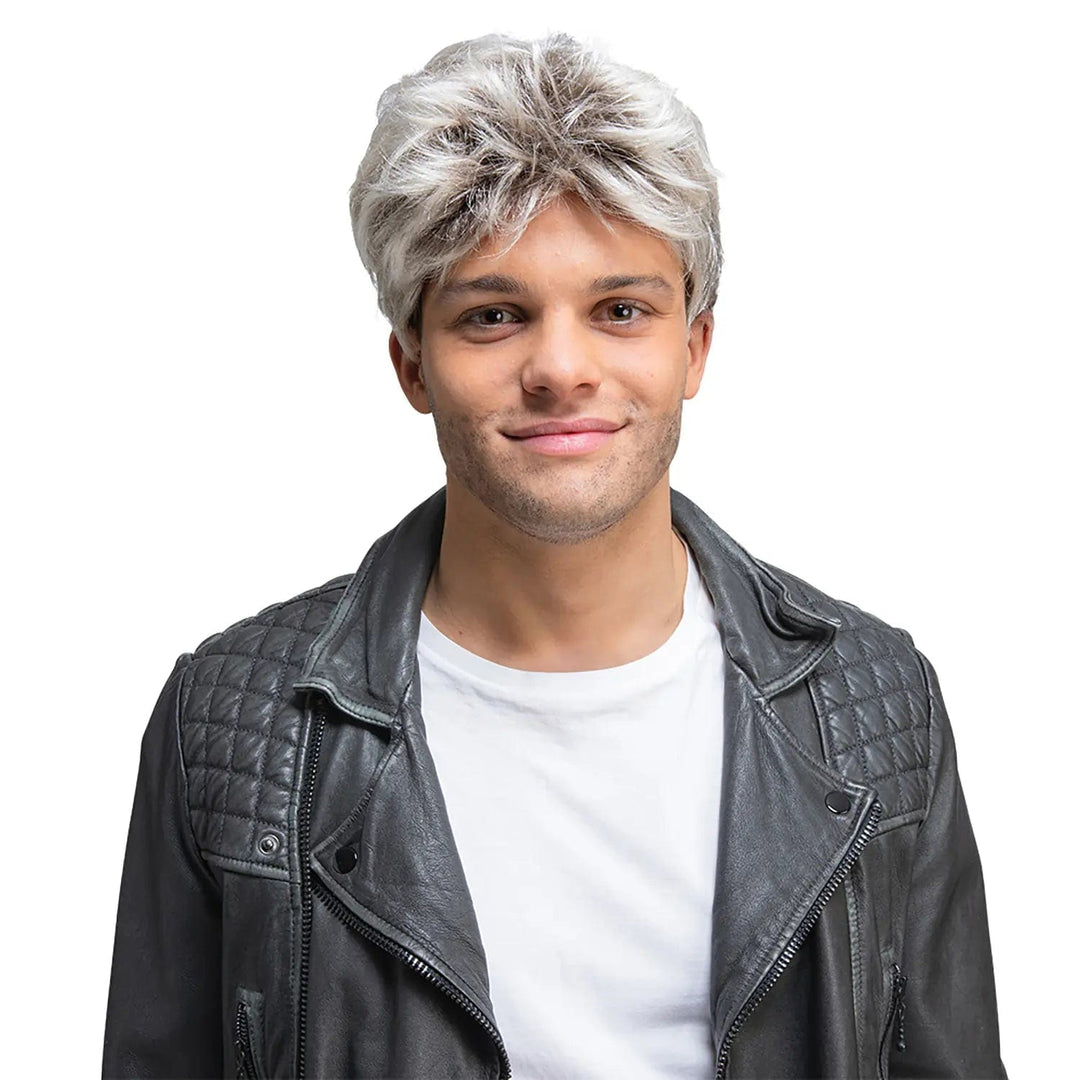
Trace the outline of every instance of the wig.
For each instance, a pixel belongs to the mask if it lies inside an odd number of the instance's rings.
[[[421,69],[387,88],[378,99],[376,126],[350,192],[350,211],[356,246],[377,290],[378,302],[408,356],[414,358],[419,341],[420,301],[425,284],[443,285],[456,263],[492,236],[512,245],[536,215],[561,196],[576,195],[599,217],[627,221],[667,240],[682,264],[687,323],[715,304],[722,258],[716,179],[699,118],[657,77],[616,63],[561,32],[532,42],[495,33],[444,47]]]

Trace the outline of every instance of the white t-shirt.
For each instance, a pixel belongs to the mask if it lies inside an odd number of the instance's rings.
[[[441,633],[422,612],[418,643],[422,710],[429,743],[480,928],[488,966],[493,1009],[517,1080],[664,1080],[712,1078],[715,1067],[708,996],[721,774],[723,679],[722,646],[709,596],[688,547],[688,569],[681,622],[662,646],[641,659],[614,668],[576,672],[536,672],[504,667],[468,651]]]

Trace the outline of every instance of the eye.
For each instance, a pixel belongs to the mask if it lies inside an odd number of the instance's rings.
[[[494,307],[489,307],[464,315],[461,321],[467,325],[483,327],[496,327],[507,325],[516,318],[513,313],[504,308]]]
[[[613,322],[620,323],[627,323],[641,320],[634,317],[635,311],[641,319],[648,316],[649,312],[643,307],[633,302],[623,301],[616,301],[606,304],[605,310]]]

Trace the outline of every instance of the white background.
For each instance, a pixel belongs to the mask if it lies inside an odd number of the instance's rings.
[[[487,1],[429,9],[413,5],[240,3],[12,4],[0,30],[4,165],[2,206],[5,505],[6,875],[9,1075],[98,1072],[116,900],[142,728],[176,656],[236,619],[356,567],[372,541],[445,480],[430,418],[410,409],[391,371],[384,325],[348,230],[347,191],[370,134],[378,91],[449,42],[497,29],[527,35],[562,28],[670,81],[702,118],[721,180],[725,256],[714,343],[701,393],[688,403],[671,481],[752,552],[910,631],[941,676],[985,873],[998,986],[1003,1057],[1014,1078],[1062,1072],[1076,1011],[1071,787],[1076,764],[1075,444],[1078,259],[1075,38],[1066,3],[720,3],[704,8],[547,2],[536,17]]]

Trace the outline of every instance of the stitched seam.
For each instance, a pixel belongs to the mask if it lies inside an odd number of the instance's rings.
[[[859,746],[858,749],[863,768],[863,773],[864,777],[870,774],[869,762],[865,752],[865,746]],[[860,735],[863,733],[863,728],[861,723],[858,709],[851,706],[845,706],[845,708],[850,707],[856,728]],[[840,677],[842,682],[850,697],[853,693],[852,688],[847,679],[846,675],[841,670]],[[837,763],[833,762],[834,767],[839,768]]]
[[[394,731],[390,742],[377,763],[370,779],[357,805],[337,829],[325,840],[320,843],[319,847],[336,847],[356,834],[362,822],[368,803],[386,770],[405,745],[405,732],[403,726],[398,726]]]
[[[223,802],[225,807],[229,807],[229,795],[234,764],[236,741],[236,731],[234,730],[230,743],[228,765],[231,774],[227,775]],[[244,700],[242,694],[235,704],[232,717],[233,722],[238,726]],[[256,667],[256,660],[250,660],[247,676],[244,681],[244,691],[250,682]],[[224,847],[224,839],[225,817],[222,816],[218,833],[220,846]],[[269,634],[272,627],[265,627],[257,653]]]
[[[217,642],[225,635],[235,630],[244,629],[265,622],[265,617],[278,612],[299,601],[313,599],[324,592],[327,594],[326,607],[333,608],[340,596],[331,600],[329,594],[338,591],[343,594],[349,581],[338,581],[337,584],[325,584],[306,591],[288,599],[272,604],[252,615],[236,622],[221,631],[208,637],[198,646],[193,655],[197,658],[215,654],[202,651],[204,647]]]
[[[865,654],[865,661],[861,657],[859,661],[849,660],[837,656],[830,662],[821,666],[825,672],[838,671],[842,668],[861,668],[865,662],[870,662],[885,660],[891,660],[895,662],[897,658],[895,652],[887,648],[885,652],[877,654]],[[860,627],[853,630],[867,629],[865,627]]]
[[[204,805],[196,805],[191,807],[192,813],[201,813],[211,816],[225,818],[233,818],[245,821],[254,821],[258,824],[264,825],[274,829],[279,832],[285,832],[286,828],[281,822],[264,819],[251,815]]]
[[[802,603],[816,612],[842,618],[843,622],[838,631],[845,632],[869,629],[890,631],[900,629],[891,626],[885,621],[849,602],[826,596],[788,571],[763,563],[792,591],[796,592]]]
[[[879,699],[881,703],[883,716],[886,729],[890,736],[887,742],[889,752],[893,765],[893,776],[900,770],[899,761],[896,755],[895,743],[888,713],[884,706],[887,694],[886,689],[878,677],[877,671],[873,663],[868,660],[867,665],[871,678],[879,692]],[[898,783],[897,788],[900,813],[908,808],[904,805],[903,794]],[[862,635],[857,635],[856,644],[863,656],[867,655],[863,646]],[[865,747],[860,747],[860,754],[864,753]],[[908,700],[909,708],[911,705],[910,695]],[[867,775],[871,772],[867,766]],[[902,673],[899,674],[902,682]]]
[[[909,698],[909,705],[913,715],[918,715],[921,704],[909,684],[905,679],[905,684]],[[894,650],[890,641],[886,638],[886,648],[899,671],[901,667],[900,662]],[[924,758],[923,769],[929,768],[929,740],[927,746],[927,752]],[[926,727],[928,732],[930,723],[929,706],[929,698],[927,698]],[[926,803],[927,793],[924,789],[922,802]],[[917,752],[918,746],[916,741],[915,746]],[[920,786],[925,788],[925,784]]]
[[[895,771],[873,776],[868,776],[868,782],[873,782],[886,779],[893,779],[915,772],[922,772],[925,768],[919,764],[905,769],[899,769]],[[900,809],[895,812],[898,814],[902,814],[913,808]]]
[[[811,697],[818,715],[824,722],[821,726],[823,731],[827,759],[834,765],[840,753],[835,748],[834,732],[832,723],[833,711],[822,707],[821,703],[824,698],[824,689],[822,685],[822,677],[819,671],[815,671],[811,678]]]
[[[907,727],[894,729],[879,735],[872,736],[844,746],[837,749],[836,754],[839,755],[848,752],[861,746],[866,746],[885,739],[889,739],[896,735],[904,734],[910,732],[920,730],[926,726],[920,723],[916,723]]]
[[[208,727],[203,728],[203,745],[202,762],[208,762],[210,756],[208,740],[211,710],[213,699],[213,693],[206,694],[205,707],[205,714]],[[208,786],[208,772],[204,771],[202,777],[200,800],[201,804],[208,805],[210,801]],[[219,677],[224,668],[228,655],[221,655],[219,665]],[[209,822],[206,828],[210,828]]]
[[[863,694],[857,696],[853,693],[840,705],[830,708],[830,712],[839,712],[856,705],[871,701],[884,703],[885,698],[897,694],[911,694],[909,689],[900,687],[888,688],[879,682],[871,670],[871,675],[878,687],[878,693]],[[840,673],[842,678],[845,678],[845,685],[850,690],[845,677]],[[863,665],[858,665],[858,670],[863,670]],[[882,657],[877,659],[887,659]]]
[[[190,654],[188,654],[188,660],[180,674],[180,679],[172,723],[173,730],[172,735],[176,742],[176,750],[183,791],[183,808],[187,812],[182,814],[194,851],[201,853],[201,846],[195,833],[193,819],[193,812],[190,802],[190,780],[183,753],[182,710],[184,680],[190,661]],[[210,867],[206,867],[208,874]]]
[[[865,980],[862,955],[863,941],[857,883],[860,867],[857,860],[851,874],[845,883],[848,891],[852,921],[853,981],[857,1050],[861,1053],[864,1036],[863,1013],[865,1006]]]
[[[284,687],[286,685],[288,668],[293,666],[291,658],[312,605],[309,600],[300,621],[301,626],[294,629],[286,656],[284,669],[279,669],[280,681],[274,691],[278,704],[278,710],[271,716],[270,727],[271,731],[280,715],[280,708]],[[257,750],[257,760],[258,786],[255,793],[254,808],[256,815],[260,812],[264,792],[268,779],[265,774],[265,767],[267,755],[267,739],[260,739]],[[249,827],[248,850],[253,850],[255,839],[255,818]],[[274,780],[268,781],[279,788]]]
[[[200,726],[208,726],[231,731],[236,730],[260,735],[267,742],[279,743],[295,749],[299,743],[284,736],[265,731],[263,727],[251,727],[241,724],[234,725],[223,721],[200,719],[194,719],[188,722],[187,726],[191,727]]]
[[[289,880],[289,872],[288,868],[275,863],[253,860],[210,850],[202,850],[205,861],[218,863],[225,869],[240,868],[248,868],[256,872],[256,876],[261,876],[280,881]]]
[[[325,653],[336,649],[346,627],[350,622],[350,616],[355,605],[356,599],[366,580],[376,559],[381,557],[386,545],[381,545],[376,553],[374,544],[361,566],[349,582],[339,602],[344,600],[350,589],[353,589],[347,611],[342,611],[340,621],[324,644],[318,655],[314,658],[317,662]]]
[[[900,658],[897,654],[890,639],[886,636],[885,647],[890,659],[904,684],[905,690],[908,700],[908,705],[911,715],[918,716],[920,704],[904,674],[904,670]],[[901,787],[898,781],[897,787],[899,791]],[[901,792],[901,802],[903,803],[903,796]],[[914,771],[909,769],[905,772]]]
[[[218,690],[231,690],[240,692],[251,698],[261,698],[266,699],[272,704],[278,703],[283,696],[283,688],[276,692],[264,690],[258,687],[247,687],[222,681],[204,680],[194,682],[192,688]],[[232,657],[267,663],[279,662],[274,658],[235,653],[228,654],[215,654],[227,658]],[[301,665],[289,663],[282,666],[296,670],[300,669]]]
[[[287,793],[291,791],[290,787],[262,773],[254,772],[234,766],[229,767],[208,762],[202,762],[192,767],[192,772],[200,769],[244,777],[259,781],[265,781],[266,785],[271,785],[278,790]]]
[[[833,780],[827,764],[807,750],[803,743],[793,736],[780,718],[767,698],[759,694],[751,682],[751,699],[760,712],[763,719],[775,735],[784,742],[791,751],[801,757],[824,779]],[[750,680],[737,666],[735,669],[745,681]]]
[[[928,716],[928,728],[927,792],[925,814],[923,822],[929,817],[933,801],[937,791],[941,761],[935,762],[931,760],[929,751],[933,744],[932,739],[932,730],[934,722],[934,707],[928,667],[929,662],[921,653],[917,652],[918,658],[924,681]],[[944,753],[944,738],[942,744],[942,753]],[[920,822],[919,832],[921,835],[922,827]]]
[[[217,651],[212,651],[201,654],[196,659],[200,661],[222,657],[231,657],[255,660],[280,661],[284,662],[282,657],[276,653],[267,654],[261,651],[262,647],[269,632],[274,630],[287,631],[291,633],[306,633],[310,635],[313,641],[316,635],[313,631],[300,628],[290,627],[279,624],[259,624],[257,628],[263,631],[264,635],[255,651],[251,651],[238,647],[227,647]]]
[[[803,590],[804,601],[808,607],[825,614],[842,619],[842,624],[838,629],[842,632],[856,631],[867,629],[889,629],[888,623],[850,603],[821,596],[814,596]]]

